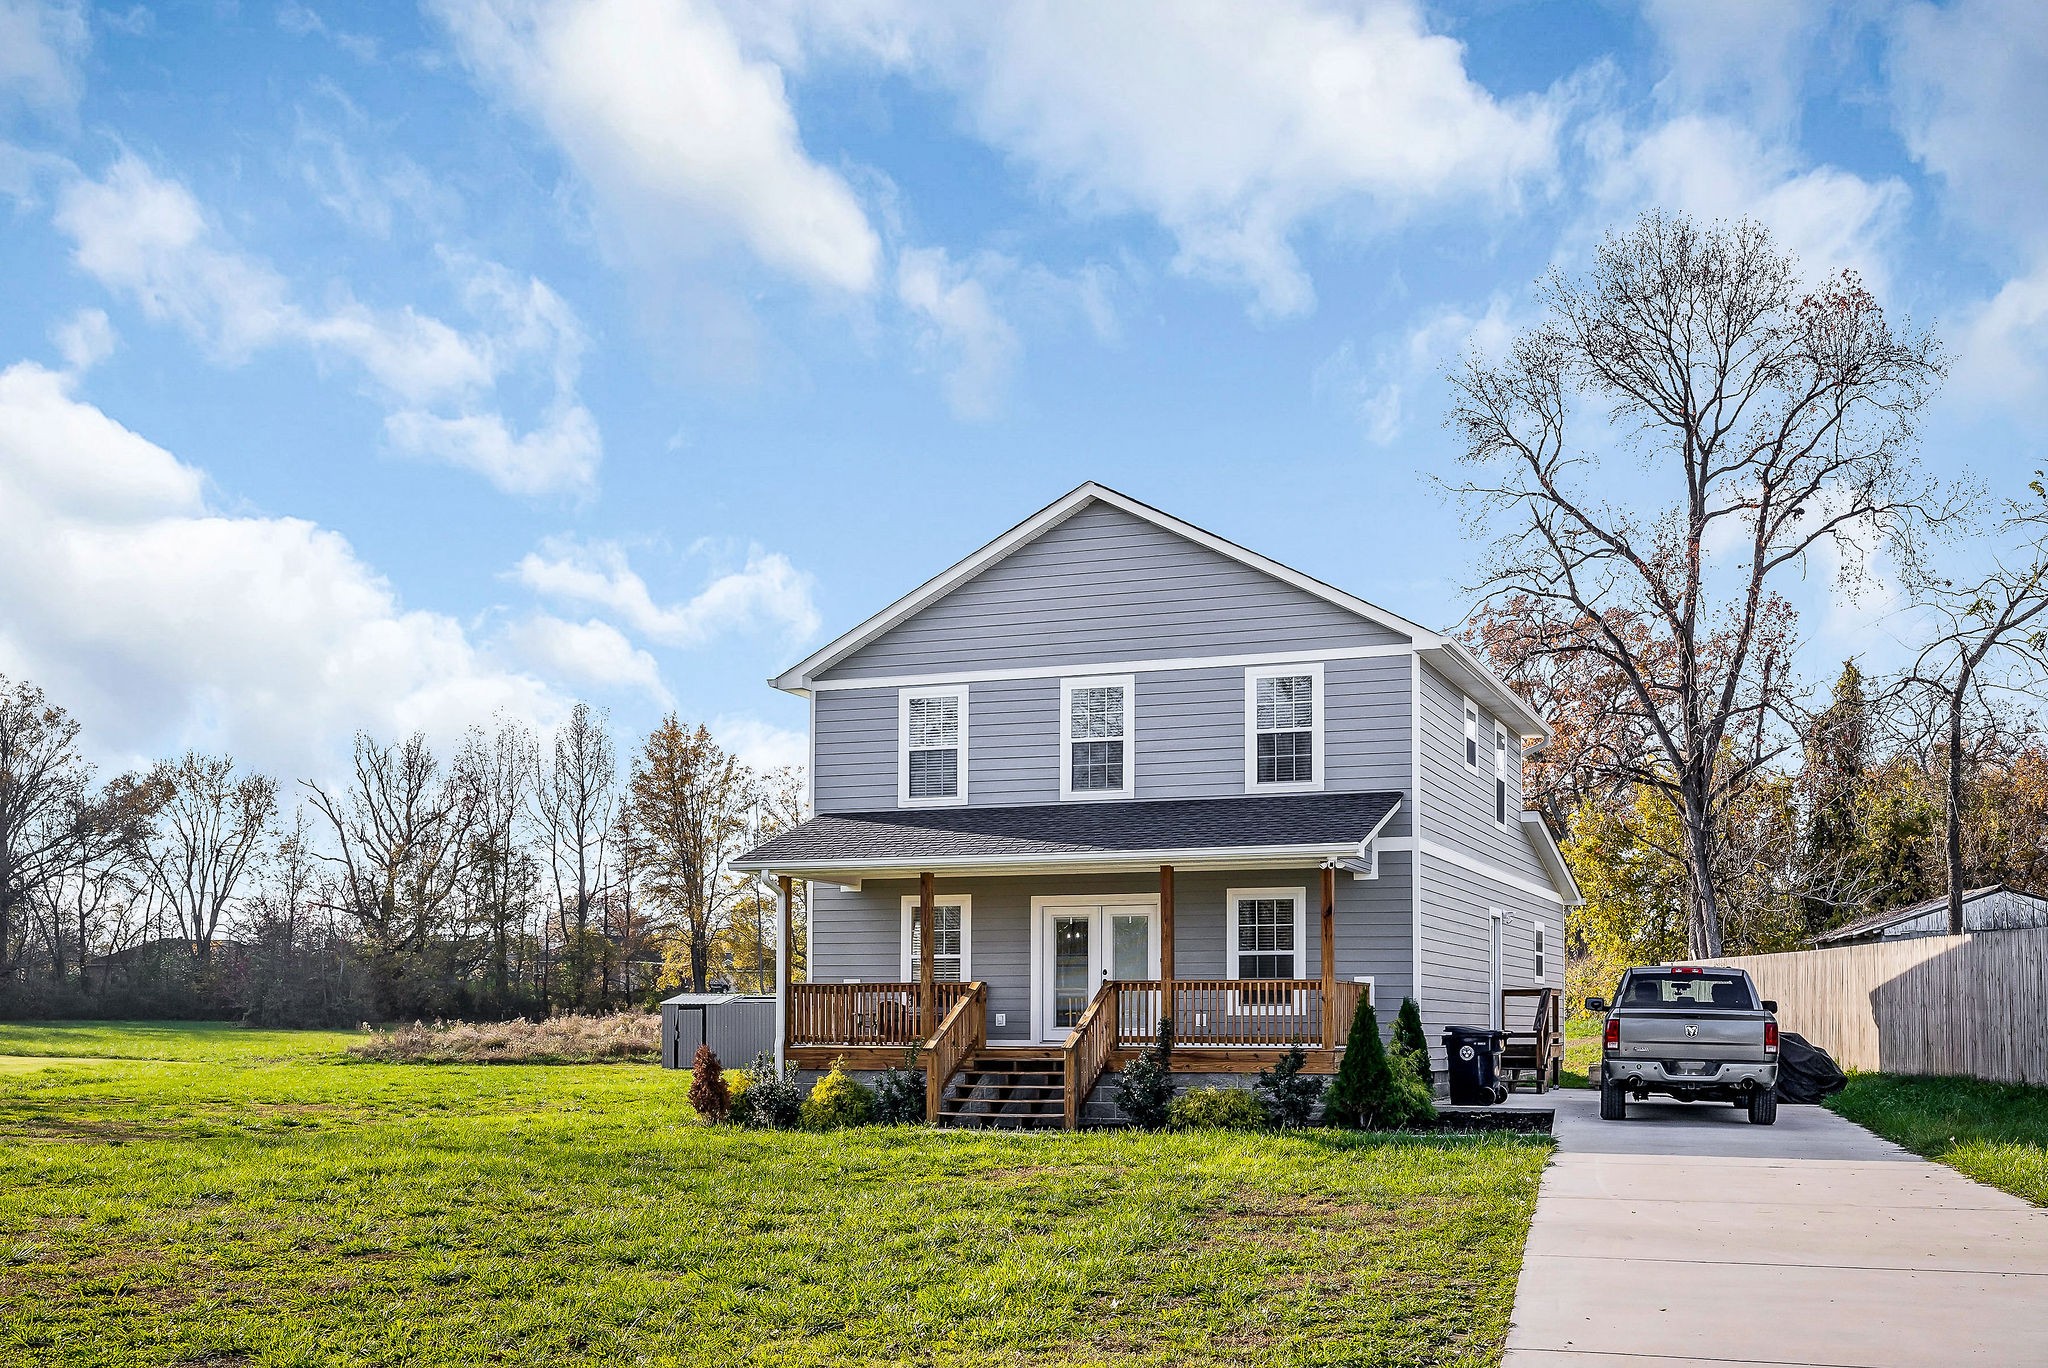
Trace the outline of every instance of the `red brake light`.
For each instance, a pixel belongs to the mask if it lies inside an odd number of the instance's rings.
[[[1673,966],[1671,972],[1679,974],[1699,974],[1703,972],[1702,968],[1695,966]]]
[[[1764,1045],[1767,1053],[1776,1052],[1779,1048],[1779,1025],[1774,1021],[1766,1021],[1764,1032]]]
[[[1605,1024],[1604,1041],[1604,1047],[1608,1049],[1618,1048],[1620,1043],[1620,1024],[1617,1018],[1609,1017]],[[1773,1028],[1771,1041],[1775,1042],[1775,1028]]]

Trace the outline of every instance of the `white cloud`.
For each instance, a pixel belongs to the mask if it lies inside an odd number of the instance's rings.
[[[718,744],[755,770],[766,771],[787,767],[804,768],[808,763],[808,739],[803,731],[780,727],[747,715],[721,715],[708,723],[708,729]]]
[[[1417,392],[1440,384],[1441,378],[1468,350],[1498,356],[1511,341],[1514,329],[1506,296],[1495,295],[1479,316],[1451,306],[1431,310],[1411,325],[1398,339],[1377,347],[1369,364],[1360,358],[1358,346],[1347,340],[1318,367],[1311,380],[1314,396],[1351,413],[1359,421],[1369,442],[1388,445],[1406,434],[1418,408],[1434,417],[1442,411],[1435,399],[1420,403]]]
[[[79,373],[89,370],[111,355],[118,342],[117,336],[104,310],[89,308],[82,310],[67,321],[52,328],[51,337],[70,372]]]
[[[659,666],[649,653],[636,647],[614,627],[596,618],[577,623],[537,611],[511,625],[502,633],[506,649],[547,676],[581,686],[605,689],[628,688],[641,690],[663,708],[672,706],[673,700],[661,678]]]
[[[689,600],[670,604],[658,603],[642,577],[632,568],[624,548],[612,542],[583,543],[557,537],[523,558],[512,573],[521,583],[544,597],[602,608],[642,637],[670,646],[696,646],[725,633],[777,628],[798,639],[814,634],[821,622],[811,597],[812,579],[781,554],[751,549],[742,568],[719,575]]]
[[[81,91],[79,63],[91,42],[84,5],[76,0],[0,0],[0,111],[11,99],[42,113],[68,116],[75,108]]]
[[[2028,274],[2009,279],[1990,300],[1966,313],[1957,342],[1957,358],[1952,376],[1959,388],[1970,394],[2017,402],[2037,415],[2048,413],[2048,260]]]
[[[1911,198],[1908,188],[1896,177],[1873,182],[1829,164],[1806,169],[1792,152],[1731,120],[1683,114],[1635,136],[1610,123],[1597,125],[1588,136],[1596,167],[1592,187],[1596,220],[1604,224],[1628,218],[1645,208],[1658,207],[1704,219],[1753,218],[1770,228],[1782,246],[1796,253],[1809,278],[1855,268],[1882,294],[1890,277],[1893,242]]]
[[[1368,224],[1400,222],[1433,205],[1511,205],[1524,184],[1552,166],[1558,112],[1547,99],[1498,100],[1467,75],[1460,43],[1429,31],[1419,7],[1404,0],[1357,4],[1326,0],[1273,0],[1252,6],[1222,0],[1060,1],[1033,5],[920,6],[889,0],[856,1],[811,11],[783,28],[756,20],[758,39],[792,59],[805,39],[909,69],[958,96],[982,139],[1027,167],[1078,212],[1091,215],[1147,214],[1174,235],[1180,271],[1245,285],[1267,316],[1298,313],[1313,305],[1314,289],[1294,249],[1300,231],[1331,209],[1363,205]]]
[[[543,127],[597,194],[617,227],[638,251],[663,258],[736,241],[769,267],[825,287],[865,292],[874,282],[880,249],[876,234],[844,179],[807,156],[777,66],[745,56],[717,10],[691,0],[433,0],[463,57],[484,81]]]
[[[1680,109],[1706,105],[1744,112],[1753,123],[1777,127],[1791,122],[1796,114],[1807,54],[1829,16],[1829,6],[1819,0],[1720,0],[1708,5],[1689,0],[1646,0],[1642,13],[1664,49],[1670,67],[1658,91]]]
[[[291,775],[320,776],[359,726],[387,736],[418,728],[445,739],[499,709],[545,727],[561,716],[565,701],[539,677],[503,665],[450,616],[403,607],[391,585],[361,561],[344,537],[302,519],[227,515],[208,506],[201,473],[71,394],[70,377],[24,361],[0,373],[0,538],[9,609],[0,622],[0,673],[33,679],[79,716],[102,753],[134,758],[189,744],[231,750],[246,761]]]
[[[528,494],[589,487],[601,457],[601,436],[574,392],[584,337],[568,306],[540,280],[521,281],[499,266],[452,259],[480,327],[466,332],[412,308],[376,311],[344,294],[322,311],[301,307],[287,281],[272,266],[225,243],[185,185],[157,175],[136,157],[124,154],[100,181],[76,180],[62,189],[56,225],[72,239],[76,263],[108,288],[133,299],[149,317],[182,327],[223,363],[233,364],[269,347],[292,344],[358,365],[392,411],[385,428],[397,449],[474,469],[508,492]],[[537,367],[554,391],[539,428],[520,434],[490,401],[502,379]]]
[[[897,297],[920,323],[920,349],[945,369],[945,386],[950,406],[957,416],[977,420],[994,415],[1021,348],[1015,331],[996,310],[986,285],[968,269],[955,265],[941,249],[906,249],[898,258]]]

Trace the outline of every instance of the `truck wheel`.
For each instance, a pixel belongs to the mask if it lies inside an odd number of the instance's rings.
[[[1752,1093],[1749,1098],[1747,1109],[1750,1122],[1757,1125],[1774,1125],[1777,1113],[1777,1099],[1774,1089],[1761,1089]]]
[[[1627,1115],[1627,1097],[1625,1089],[1618,1083],[1607,1079],[1603,1073],[1600,1089],[1600,1118],[1605,1121],[1624,1121]]]

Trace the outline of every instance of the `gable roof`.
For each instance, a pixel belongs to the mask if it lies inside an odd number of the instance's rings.
[[[1945,893],[1912,905],[1868,915],[1834,928],[1815,937],[1815,944],[1833,944],[1878,934],[1900,924],[1946,908],[1948,899]],[[2040,897],[2000,884],[1995,884],[1967,890],[1961,896],[1965,906],[1995,894],[2006,893],[2037,903],[2044,902]]]
[[[1583,906],[1584,898],[1567,863],[1541,814],[1533,809],[1521,812],[1521,825],[1526,840],[1548,876],[1551,883],[1567,907]]]
[[[1521,738],[1548,740],[1551,731],[1542,718],[1459,643],[1335,587],[1091,480],[1063,496],[819,649],[769,681],[776,689],[806,695],[817,677],[993,565],[1092,504],[1106,504],[1220,554],[1410,639],[1420,654],[1468,694],[1487,703],[1489,711],[1514,726]]]

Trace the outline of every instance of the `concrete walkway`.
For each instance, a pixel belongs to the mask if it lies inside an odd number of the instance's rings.
[[[1505,1368],[1677,1368],[1681,1365],[1825,1365],[1829,1368],[1954,1368],[1958,1365],[2048,1365],[2048,1213],[1903,1150],[1819,1107],[1784,1106],[1773,1127],[1755,1127],[1735,1107],[1632,1102],[1628,1122],[1602,1123],[1593,1091],[1567,1090],[1536,1097],[1518,1093],[1510,1105],[1556,1107],[1559,1152],[1544,1178],[1517,1293]]]

